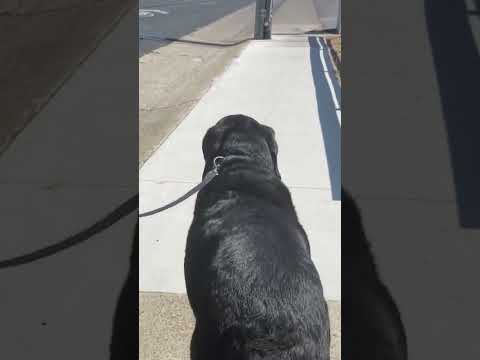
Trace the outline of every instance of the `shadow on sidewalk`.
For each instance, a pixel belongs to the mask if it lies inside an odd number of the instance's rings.
[[[336,201],[341,201],[341,131],[339,122],[337,118],[335,106],[330,91],[324,72],[320,56],[320,46],[315,37],[309,37],[311,65],[316,94],[319,118],[323,136],[329,174],[332,194],[332,199]],[[334,78],[332,81],[336,81]]]
[[[138,358],[139,344],[138,332],[139,306],[138,288],[139,270],[139,244],[138,221],[135,230],[132,245],[132,250],[130,258],[130,267],[127,279],[123,287],[118,301],[113,324],[112,337],[110,348],[110,360],[134,359]]]
[[[254,3],[254,0],[238,0],[234,1],[222,0],[210,5],[199,2],[173,2],[167,3],[157,0],[142,0],[139,5],[141,9],[148,12],[148,10],[164,10],[169,13],[160,15],[153,13],[148,16],[139,16],[139,30],[140,34],[139,43],[139,58],[162,47],[170,43],[172,39],[179,39],[219,20],[220,19]],[[252,11],[252,22],[255,15]]]
[[[472,28],[474,24],[469,24],[469,17],[477,16],[480,8],[480,0],[475,0],[476,11],[467,9],[464,1],[446,2],[431,0],[425,0],[425,6],[428,34],[430,40],[445,122],[450,150],[450,157],[455,185],[457,207],[460,226],[467,228],[480,228],[479,208],[480,198],[480,168],[478,164],[478,154],[480,154],[480,143],[477,138],[480,133],[480,123],[477,116],[471,116],[479,113],[480,61],[479,50],[474,37]]]
[[[183,39],[177,38],[170,38],[168,37],[164,38],[152,36],[141,36],[139,40],[157,42],[161,46],[167,45],[167,43],[176,42],[180,43],[184,43],[194,45],[206,46],[215,47],[233,47],[249,41],[254,39],[252,37],[248,37],[237,41],[229,42],[214,42],[199,40],[190,39],[182,38]]]
[[[399,311],[388,289],[381,280],[377,270],[374,258],[364,229],[360,212],[355,202],[349,193],[342,188],[342,226],[342,243],[342,356],[343,360],[367,359],[406,360],[408,355],[406,334]]]

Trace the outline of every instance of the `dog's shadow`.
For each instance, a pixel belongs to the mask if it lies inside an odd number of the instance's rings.
[[[127,279],[124,284],[118,301],[114,318],[111,342],[110,347],[110,360],[127,360],[137,359],[139,355],[139,347],[138,328],[139,314],[138,310],[139,306],[138,290],[139,268],[139,245],[138,222],[137,223],[133,237],[130,259],[130,267]]]
[[[342,188],[342,359],[347,360],[367,359],[404,360],[408,358],[406,335],[399,311],[390,293],[379,277],[369,243],[364,230],[359,209],[350,194]]]

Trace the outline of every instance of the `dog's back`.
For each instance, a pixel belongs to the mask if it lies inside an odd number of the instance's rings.
[[[204,177],[210,171],[218,157],[224,158],[218,175],[198,193],[193,221],[188,235],[185,260],[185,273],[188,297],[196,319],[196,324],[191,344],[191,359],[196,360],[266,359],[289,360],[329,360],[329,325],[328,312],[319,276],[312,262],[307,237],[297,218],[289,191],[281,180],[277,164],[277,146],[272,129],[244,115],[226,116],[206,132],[202,145],[205,161]]]
[[[186,272],[189,297],[200,329],[204,323],[210,327],[209,338],[214,340],[209,352],[198,359],[310,359],[325,360],[329,358],[329,324],[327,307],[323,297],[321,281],[310,257],[308,242],[305,233],[298,222],[292,204],[289,209],[280,207],[267,200],[228,190],[223,197],[219,197],[209,206],[208,193],[198,195],[197,206],[202,208],[202,216],[197,216],[191,228],[187,243]],[[288,191],[285,187],[287,197],[284,201],[290,202]],[[209,270],[207,275],[204,270],[206,266]]]

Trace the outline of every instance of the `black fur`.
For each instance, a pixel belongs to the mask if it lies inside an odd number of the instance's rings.
[[[347,360],[367,359],[372,360],[407,360],[407,343],[399,311],[390,294],[378,275],[372,253],[364,231],[359,210],[350,195],[342,188],[342,359]]]
[[[224,118],[208,131],[203,142],[203,151],[206,163],[204,175],[212,169],[214,156],[227,156],[220,169],[220,174],[198,194],[192,224],[188,236],[185,260],[185,274],[188,297],[196,319],[196,326],[191,342],[191,360],[251,360],[255,359],[322,360],[329,359],[330,334],[328,313],[319,276],[310,257],[310,250],[307,236],[299,222],[288,190],[281,180],[277,165],[277,147],[272,129],[244,115],[232,115]]]
[[[138,222],[137,222],[132,243],[132,248],[130,256],[130,265],[128,275],[123,287],[116,307],[110,349],[110,360],[130,360],[137,359],[139,350],[138,325],[139,311],[138,313],[139,304],[138,289],[139,267],[139,243]]]

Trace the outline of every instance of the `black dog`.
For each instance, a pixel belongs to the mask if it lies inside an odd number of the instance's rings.
[[[371,250],[363,228],[360,212],[351,196],[342,188],[342,359],[347,360],[367,359],[372,360],[407,360],[407,343],[403,324],[397,307],[390,293],[379,277]]]
[[[185,260],[185,274],[188,297],[196,319],[196,324],[191,343],[191,358],[195,360],[249,360],[253,359],[324,360],[329,359],[330,333],[328,311],[319,276],[310,256],[310,248],[306,234],[299,222],[288,190],[281,180],[277,165],[277,147],[272,129],[242,114],[224,118],[208,131],[203,141],[203,154],[206,162],[204,176],[212,169],[215,156],[224,156],[218,175],[197,196],[193,222],[188,235]]]
[[[134,238],[132,242],[132,248],[130,256],[130,266],[127,278],[123,286],[117,305],[115,313],[110,349],[110,360],[130,360],[138,358],[139,346],[139,340],[135,330],[138,329],[138,321],[139,315],[138,310],[139,304],[138,289],[139,267],[139,244],[138,221],[134,233]]]

